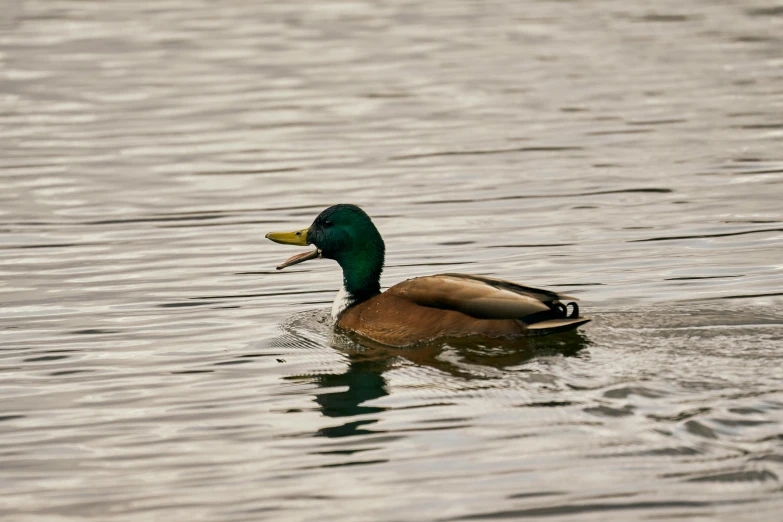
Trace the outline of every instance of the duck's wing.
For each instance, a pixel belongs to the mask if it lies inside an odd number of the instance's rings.
[[[479,281],[494,287],[508,290],[522,294],[530,295],[535,297],[543,302],[552,302],[560,300],[578,300],[577,298],[547,290],[523,285],[509,281],[482,276],[466,274],[446,273],[435,277],[445,276]]]
[[[521,285],[506,281],[479,276],[459,274],[442,274],[407,280],[387,290],[392,295],[425,307],[457,311],[477,319],[503,319],[548,318],[555,314],[563,317],[566,310],[560,300],[571,298],[546,290]]]

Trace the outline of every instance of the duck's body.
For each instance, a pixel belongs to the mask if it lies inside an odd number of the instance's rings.
[[[495,338],[509,338],[543,334],[575,328],[590,320],[583,317],[564,317],[559,299],[565,297],[547,291],[515,285],[504,281],[463,274],[443,274],[406,280],[367,300],[348,307],[335,318],[339,327],[391,346],[408,346],[440,338],[482,337]]]
[[[441,338],[483,337],[490,338],[511,338],[557,332],[576,328],[591,319],[579,316],[578,307],[572,302],[573,312],[569,315],[561,299],[574,299],[556,293],[493,278],[462,274],[445,274],[409,279],[380,293],[380,275],[383,267],[384,243],[369,217],[358,207],[351,205],[335,205],[321,213],[310,228],[292,233],[271,233],[266,238],[285,244],[316,244],[317,250],[290,258],[280,268],[318,257],[337,259],[343,269],[344,286],[336,298],[332,311],[337,326],[384,344],[397,347],[410,346]]]

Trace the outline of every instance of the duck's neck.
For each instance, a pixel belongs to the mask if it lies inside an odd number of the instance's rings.
[[[383,265],[366,261],[356,262],[347,265],[343,265],[343,285],[347,293],[356,299],[362,301],[370,298],[380,293],[380,278]]]
[[[384,245],[382,239],[378,242],[369,242],[347,254],[336,259],[343,270],[343,287],[337,297],[333,306],[332,314],[335,318],[347,308],[353,305],[367,300],[380,293],[380,279],[384,264]]]

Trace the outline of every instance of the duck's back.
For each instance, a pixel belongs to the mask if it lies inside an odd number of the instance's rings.
[[[573,299],[552,292],[491,278],[460,274],[443,274],[407,280],[372,298],[349,308],[339,317],[338,326],[387,345],[406,346],[441,338],[480,336],[493,338],[516,337],[574,328],[590,320],[582,317],[567,317],[561,299]]]

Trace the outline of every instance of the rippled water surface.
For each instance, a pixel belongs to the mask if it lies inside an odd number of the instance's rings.
[[[765,1],[274,2],[5,0],[0,24],[0,518],[10,521],[505,520],[780,520],[783,492],[783,6]],[[332,333],[328,309],[341,281],[337,265],[321,260],[276,273],[276,264],[297,251],[263,240],[265,232],[306,227],[322,208],[338,202],[358,203],[370,213],[387,241],[386,287],[411,276],[450,271],[490,275],[576,294],[593,321],[577,333],[539,338],[511,346],[447,345],[402,351],[366,346]]]

